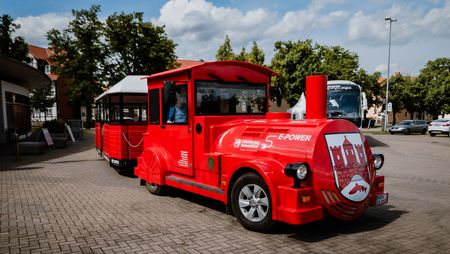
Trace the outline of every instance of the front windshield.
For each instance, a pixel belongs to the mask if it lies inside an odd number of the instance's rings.
[[[327,112],[328,118],[356,118],[360,117],[361,112],[360,111],[360,94],[358,90],[329,89],[327,97]]]
[[[267,103],[266,84],[234,83],[227,83],[215,81],[196,81],[196,115],[218,115],[241,114],[265,114],[267,110]]]

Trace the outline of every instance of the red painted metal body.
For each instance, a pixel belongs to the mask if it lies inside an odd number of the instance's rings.
[[[96,149],[100,155],[110,162],[110,165],[121,170],[133,170],[137,163],[137,157],[143,152],[143,135],[147,130],[147,97],[146,80],[141,80],[146,76],[135,76],[131,75],[126,77],[101,95],[95,99],[97,105],[96,116],[97,121],[96,126]]]
[[[166,72],[150,76],[148,80],[149,91],[160,91],[158,100],[164,102],[163,93],[165,82],[172,81],[177,85],[186,84],[188,120],[185,124],[172,125],[165,123],[161,114],[158,123],[149,124],[148,131],[144,136],[144,150],[135,169],[135,175],[149,183],[171,186],[219,200],[226,204],[230,203],[230,192],[237,178],[247,172],[255,172],[262,177],[269,189],[272,205],[272,219],[292,224],[303,224],[322,219],[325,213],[344,220],[351,220],[360,216],[369,205],[375,205],[377,195],[384,194],[384,178],[375,174],[371,150],[363,134],[350,122],[343,120],[327,120],[325,116],[326,108],[326,77],[320,76],[308,77],[307,95],[319,98],[315,104],[307,105],[307,119],[303,121],[291,121],[288,113],[206,115],[198,114],[198,81],[216,81],[234,83],[245,82],[249,84],[268,84],[273,73],[268,69],[247,63],[230,61],[220,61],[200,65],[190,68]],[[293,188],[293,179],[285,175],[284,170],[288,163],[304,162],[310,166],[310,173],[307,180],[303,181],[300,188]],[[159,103],[158,112],[164,112],[164,103]],[[313,98],[306,101],[313,102]]]
[[[103,124],[103,148],[102,152],[104,157],[106,157],[108,161],[110,161],[112,165],[126,167],[133,161],[136,161],[138,156],[142,153],[143,149],[143,135],[146,131],[148,125],[117,125]],[[133,167],[133,164],[128,166]],[[115,159],[118,162],[114,162]],[[113,163],[118,163],[116,165]]]

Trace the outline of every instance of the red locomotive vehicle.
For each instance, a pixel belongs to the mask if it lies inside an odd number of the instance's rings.
[[[110,165],[121,171],[132,171],[137,163],[137,157],[143,152],[143,135],[147,130],[147,88],[145,76],[132,75],[124,78],[115,85],[95,99],[97,109],[96,112],[96,149],[100,155],[110,162]]]
[[[387,203],[387,195],[384,191],[384,176],[376,176],[376,169],[380,169],[385,158],[381,155],[373,155],[364,135],[350,121],[326,119],[327,81],[325,76],[307,77],[307,94],[306,119],[301,121],[290,120],[290,113],[268,113],[268,93],[270,78],[276,74],[269,69],[245,62],[231,61],[206,62],[196,66],[159,73],[148,77],[149,113],[148,131],[144,136],[144,150],[138,161],[135,173],[153,194],[160,194],[167,185],[219,200],[226,204],[244,227],[251,230],[262,231],[268,230],[278,221],[294,224],[303,224],[322,219],[326,213],[343,220],[352,220],[359,217],[370,206]]]

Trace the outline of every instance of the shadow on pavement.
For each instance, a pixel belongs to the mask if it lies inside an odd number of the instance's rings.
[[[343,234],[352,234],[371,231],[387,226],[409,211],[398,210],[393,206],[387,205],[379,207],[371,207],[364,213],[362,217],[354,221],[341,221],[328,216],[323,219],[323,220],[304,225],[291,225],[283,223],[278,223],[272,231],[267,232],[267,234],[286,234],[290,238],[306,242],[317,242]],[[169,188],[165,197],[180,198],[185,200],[216,211],[226,213],[226,206],[221,202],[192,193],[177,189]],[[200,213],[205,211],[205,209],[198,209]]]
[[[21,170],[27,169],[29,170],[42,168],[34,165],[32,166],[29,164],[36,164],[72,154],[82,152],[94,148],[95,144],[94,142],[95,136],[93,132],[88,130],[84,132],[84,138],[81,140],[76,140],[75,142],[69,141],[66,147],[60,149],[48,150],[45,154],[35,155],[20,155],[19,159],[16,158],[15,149],[15,145],[9,144],[10,145],[0,144],[0,171],[4,171]],[[52,162],[55,163],[59,163],[72,162],[70,161],[62,161],[58,162]]]
[[[388,147],[388,145],[387,144],[380,141],[371,135],[367,135],[367,133],[365,136],[371,148],[372,147]]]
[[[323,220],[300,226],[294,226],[285,224],[281,224],[275,229],[273,233],[284,234],[290,234],[289,237],[295,239],[306,242],[317,242],[343,234],[352,234],[371,231],[387,226],[409,211],[396,210],[394,206],[370,207],[363,216],[355,221],[342,221],[329,217],[327,217]]]
[[[193,203],[203,206],[216,211],[222,212],[226,213],[226,207],[222,202],[209,198],[192,193],[182,190],[168,187],[166,196],[174,198],[180,198]],[[201,210],[197,212],[202,212],[205,210],[201,209],[203,210]]]

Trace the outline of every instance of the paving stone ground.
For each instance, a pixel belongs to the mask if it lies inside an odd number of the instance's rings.
[[[374,152],[383,152],[386,157],[386,165],[382,171],[386,176],[386,188],[390,193],[389,205],[369,209],[363,217],[353,222],[341,222],[330,218],[303,226],[279,225],[274,231],[264,234],[247,231],[231,216],[225,214],[225,207],[217,202],[180,191],[173,191],[171,195],[162,197],[151,195],[144,187],[140,186],[137,178],[120,175],[98,156],[93,146],[92,134],[87,134],[85,139],[65,149],[50,152],[42,156],[22,156],[21,161],[15,161],[13,156],[2,156],[0,164],[0,253],[259,253],[450,253],[450,139],[443,137],[432,138],[420,135],[402,136],[373,136],[389,146],[374,147]]]

